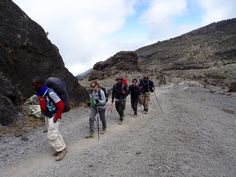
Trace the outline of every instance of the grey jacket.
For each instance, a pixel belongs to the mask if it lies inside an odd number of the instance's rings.
[[[98,91],[93,91],[89,94],[90,98],[93,98],[95,100],[99,100],[99,103],[97,105],[99,109],[106,109],[106,99],[105,94],[103,90],[99,89]],[[100,91],[100,95],[99,97],[99,93]]]

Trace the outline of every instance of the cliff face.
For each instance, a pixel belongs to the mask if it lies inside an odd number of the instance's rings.
[[[131,53],[136,58],[134,63],[128,62],[127,57],[131,52],[127,53],[123,52],[123,55],[119,57],[119,61],[115,62],[116,55],[103,62],[95,64],[91,76],[95,76],[98,78],[105,78],[122,70],[125,72],[140,71],[160,78],[160,76],[165,76],[170,79],[176,77],[184,79],[189,79],[224,87],[230,87],[231,84],[236,81],[236,18],[227,20],[211,24],[180,36],[172,39],[160,42],[147,46],[141,48]],[[112,70],[112,72],[106,69],[108,65]],[[122,66],[121,69],[117,66]],[[130,67],[127,68],[128,64]],[[113,62],[109,60],[114,60]]]
[[[76,104],[84,101],[87,97],[87,93],[85,89],[79,85],[77,80],[65,67],[57,47],[48,40],[45,32],[37,23],[32,20],[15,4],[10,0],[1,0],[0,5],[0,80],[1,84],[0,95],[0,124],[7,125],[20,116],[20,105],[34,93],[31,84],[32,78],[36,76],[41,76],[45,79],[50,76],[54,76],[62,78],[66,83],[67,85],[71,103]]]

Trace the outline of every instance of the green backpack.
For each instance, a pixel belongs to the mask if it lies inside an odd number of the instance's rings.
[[[95,107],[96,105],[96,100],[93,98],[89,98],[88,102],[88,106],[91,107]]]

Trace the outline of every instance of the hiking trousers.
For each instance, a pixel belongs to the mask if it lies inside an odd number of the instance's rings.
[[[124,116],[124,112],[126,104],[126,100],[125,99],[121,99],[119,100],[115,100],[115,107],[120,117],[120,121],[123,121]]]
[[[140,95],[140,100],[142,106],[143,104],[144,110],[148,110],[148,106],[150,99],[150,92],[146,92]]]
[[[102,129],[105,130],[106,128],[106,124],[105,113],[106,109],[102,108],[103,109],[95,107],[91,107],[91,110],[89,120],[90,132],[94,132],[95,130],[94,123],[96,119],[97,114],[99,114],[100,119],[102,123]]]
[[[138,102],[140,100],[136,99],[132,99],[131,97],[131,106],[135,114],[136,112],[137,114],[137,110]]]
[[[57,152],[59,152],[65,149],[66,147],[66,145],[60,132],[59,131],[60,120],[56,120],[58,121],[55,123],[53,121],[53,117],[51,118],[46,117],[46,124],[48,129],[47,133],[48,141],[51,147]]]

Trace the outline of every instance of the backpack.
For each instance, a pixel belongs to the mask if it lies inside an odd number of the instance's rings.
[[[141,80],[139,84],[140,87],[141,85],[143,92],[146,88],[148,91],[154,92],[154,83],[153,82],[149,80],[145,83],[144,80]]]
[[[70,110],[69,97],[66,86],[65,82],[59,78],[55,77],[49,77],[45,82],[45,84],[47,87],[52,89],[59,97],[64,103],[64,111],[62,112],[68,112]]]
[[[128,85],[123,82],[122,83],[122,90],[121,91],[124,96],[127,96],[128,94],[128,92],[124,90],[124,87]],[[115,90],[118,91],[117,86],[117,82],[114,86]]]
[[[105,89],[107,88],[101,87],[101,90],[103,90],[105,94],[106,102],[108,102],[109,95],[107,90]],[[99,99],[101,99],[101,94],[99,90],[98,95],[99,95]]]

